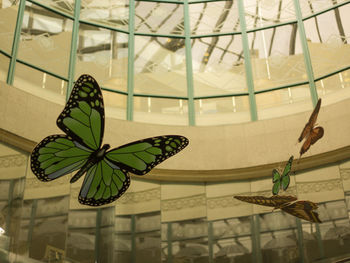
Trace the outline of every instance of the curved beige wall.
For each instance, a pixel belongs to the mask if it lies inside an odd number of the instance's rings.
[[[150,178],[157,179],[163,176],[167,179],[195,181],[218,181],[228,179],[239,179],[266,176],[277,163],[287,161],[291,154],[298,158],[301,144],[297,144],[297,140],[311,112],[311,108],[309,111],[281,118],[238,124],[208,127],[171,126],[139,123],[108,118],[106,119],[105,136],[104,141],[116,147],[131,141],[153,136],[171,134],[178,134],[186,136],[190,141],[190,145],[181,152],[160,165],[152,172]],[[44,99],[0,82],[0,127],[4,133],[9,132],[30,141],[38,142],[50,134],[63,133],[56,127],[56,119],[63,108],[64,102],[62,98],[58,102],[53,98]],[[350,132],[350,98],[327,106],[327,97],[323,102],[317,122],[325,128],[325,136],[306,153],[304,157],[332,155],[331,150],[337,156],[330,160],[349,158]],[[300,166],[307,163],[303,160],[299,163],[300,168],[304,168],[313,166]],[[310,162],[316,158],[305,158]],[[241,173],[241,177],[234,176]],[[181,173],[176,172],[181,169]]]

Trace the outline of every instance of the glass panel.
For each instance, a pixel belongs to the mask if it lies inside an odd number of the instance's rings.
[[[245,0],[244,2],[245,10],[245,14],[247,29],[259,28],[285,22],[296,20],[296,16],[295,11],[293,0],[268,1],[264,0]]]
[[[0,81],[2,81],[6,82],[7,78],[8,71],[10,60],[7,56],[5,56],[0,53]],[[1,40],[0,42],[1,44]]]
[[[120,1],[101,0],[97,1],[81,1],[81,8],[80,19],[107,26],[124,30],[128,30],[128,16],[129,14],[128,1],[124,0]]]
[[[75,78],[77,79],[81,74],[91,74],[96,79],[100,86],[105,86],[115,90],[127,91],[127,71],[128,39],[128,35],[126,34],[100,28],[84,24],[80,24],[79,31],[79,40],[77,54]]]
[[[78,262],[95,263],[95,247],[96,225],[96,210],[76,210],[74,211],[69,211],[68,226],[67,249],[66,247],[67,258]]]
[[[53,1],[51,0],[36,0],[37,2],[42,4],[46,6],[65,13],[72,16],[74,15],[74,0]]]
[[[326,0],[319,0],[315,1],[305,0],[299,0],[299,2],[301,9],[303,17],[305,17],[321,11],[332,7],[332,6],[346,2],[348,1],[346,0],[338,0],[334,1]]]
[[[59,101],[63,104],[65,100],[65,96],[67,88],[67,83],[64,81],[42,72],[26,66],[20,63],[17,63],[16,66],[14,82],[14,86],[25,91],[36,95],[40,97],[44,97],[48,99],[52,100],[56,102]]]
[[[100,225],[96,225],[98,236],[95,238],[99,238],[96,241],[98,245],[95,250],[95,253],[98,255],[97,262],[119,262],[114,260],[114,233],[115,215],[115,211],[114,206],[112,207],[103,208],[98,209],[98,213],[100,213]]]
[[[324,98],[328,101],[332,103],[334,103],[338,101],[343,100],[350,97],[350,70],[347,70],[334,75],[316,82],[317,93],[318,93],[320,97]]]
[[[248,96],[240,96],[236,97],[226,97],[222,98],[202,99],[195,100],[196,124],[200,126],[225,124],[246,122],[250,121],[250,110]]]
[[[188,125],[188,109],[186,100],[170,99],[143,97],[134,97],[134,121],[143,122],[162,124],[175,125]]]
[[[243,52],[241,35],[234,35],[230,36],[212,37],[194,39],[192,43],[192,55],[193,73],[194,93],[196,97],[201,96],[207,96],[216,95],[245,92],[247,91],[245,74],[245,70],[243,62]]]
[[[105,116],[108,117],[120,119],[126,119],[126,112],[127,96],[122,94],[120,94],[113,92],[102,90],[103,97],[105,108]]]
[[[12,44],[14,36],[15,27],[16,25],[18,6],[19,1],[15,1],[4,0],[0,1],[0,40],[1,38],[0,45],[0,50],[2,50],[10,54],[12,49]]]
[[[159,3],[151,2],[135,1],[135,32],[149,33],[164,34],[169,34],[184,35],[184,27],[183,8],[182,4]],[[134,42],[137,43],[137,41]]]
[[[248,34],[250,49],[254,81],[254,88],[256,91],[263,90],[275,87],[285,86],[289,84],[305,81],[307,81],[306,71],[298,32],[296,23],[271,29],[263,30],[251,33]]]
[[[310,96],[310,90],[308,85],[298,86],[299,87],[286,88],[278,90],[257,94],[256,95],[256,102],[258,113],[258,120],[266,119],[295,114],[299,112],[307,111],[312,109],[312,104]]]
[[[115,218],[114,233],[114,258],[115,262],[133,262],[131,261],[132,253],[132,245],[131,238],[132,240],[131,227],[131,216],[127,215],[129,216],[116,216]]]
[[[335,10],[330,11],[304,21],[305,31],[308,42],[313,70],[315,77],[320,77],[350,65],[350,47],[348,43],[350,35],[350,19],[349,15],[350,9],[350,3]]]
[[[194,35],[218,33],[237,32],[241,30],[240,27],[239,16],[238,12],[237,1],[220,1],[216,2],[211,2],[196,4],[192,4],[189,6],[190,12],[190,16],[191,34]]]
[[[23,23],[21,30],[21,38],[19,45],[18,58],[49,71],[64,77],[68,77],[68,72],[70,49],[72,30],[72,21],[62,16],[35,5],[27,2],[25,7]]]
[[[179,96],[187,96],[186,69],[185,50],[184,45],[184,39],[180,38],[163,38],[159,37],[153,38],[147,37],[135,36],[135,77],[134,82],[135,84],[134,93]]]

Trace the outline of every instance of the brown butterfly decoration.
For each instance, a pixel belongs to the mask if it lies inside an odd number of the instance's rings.
[[[300,150],[300,156],[306,152],[310,147],[312,145],[321,138],[322,138],[324,134],[324,130],[321,126],[315,127],[316,123],[316,120],[320,109],[321,103],[321,99],[319,99],[316,106],[311,115],[309,120],[305,126],[299,138],[298,137],[298,142],[301,142],[305,137],[306,139]]]
[[[254,204],[272,207],[275,209],[279,209],[294,216],[311,222],[322,223],[317,212],[313,211],[317,209],[318,205],[310,201],[297,201],[296,202],[297,198],[293,196],[283,196],[275,195],[270,197],[258,196],[233,196],[237,199],[246,202]]]

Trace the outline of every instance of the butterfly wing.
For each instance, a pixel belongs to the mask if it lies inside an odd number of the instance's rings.
[[[294,203],[293,203],[281,208],[285,212],[302,219],[312,222],[318,223],[322,223],[317,212],[313,211],[314,210],[318,208],[317,204],[310,201],[298,201]]]
[[[285,167],[281,177],[281,182],[283,190],[286,190],[288,187],[290,183],[290,177],[289,173],[290,173],[292,167],[292,163],[294,158],[295,157],[291,156],[288,161]]]
[[[33,150],[31,156],[31,169],[40,181],[49,181],[70,173],[82,167],[86,162],[92,151],[87,148],[82,146],[78,143],[71,140],[66,135],[51,135],[42,140]]]
[[[305,126],[298,140],[300,142],[309,134],[315,125],[320,108],[321,104],[321,99],[319,99],[316,106],[313,111],[310,117],[308,122]]]
[[[189,143],[188,139],[182,136],[174,135],[168,135],[166,136],[161,136],[149,138],[133,142],[114,149],[106,153],[106,159],[117,166],[125,170],[133,173],[139,175],[143,175],[147,173],[155,166],[185,148]]]
[[[321,127],[317,127],[313,129],[302,146],[300,150],[300,156],[306,152],[311,146],[312,145],[318,141],[319,139],[323,137],[324,133],[324,129]]]
[[[277,195],[280,189],[281,183],[281,178],[280,174],[277,169],[274,169],[272,173],[273,177],[272,176],[273,180],[273,186],[272,191],[273,195]]]
[[[93,166],[88,170],[81,188],[78,199],[81,204],[93,206],[98,206],[110,203],[114,201],[120,197],[128,188],[130,184],[130,179],[128,173],[124,170],[115,165],[104,158]]]
[[[290,202],[297,200],[297,198],[293,196],[283,196],[275,195],[270,197],[258,196],[234,196],[234,198],[235,198],[242,201],[254,204],[272,207],[276,207],[275,208],[287,203]]]
[[[64,109],[57,119],[57,126],[75,141],[93,150],[99,149],[102,143],[104,131],[104,111],[102,93],[95,79],[88,75],[81,75],[75,84],[68,101]]]

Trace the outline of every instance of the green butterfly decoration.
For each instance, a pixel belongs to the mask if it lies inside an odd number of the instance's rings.
[[[121,196],[128,188],[130,184],[129,172],[139,175],[143,175],[147,173],[155,166],[185,148],[189,142],[184,136],[172,135],[153,137],[133,142],[108,151],[111,145],[105,144],[101,148],[104,131],[104,123],[105,119],[103,101],[101,89],[95,79],[88,75],[81,75],[74,86],[69,99],[64,109],[57,119],[57,126],[67,135],[51,135],[42,140],[35,148],[31,155],[31,169],[40,181],[50,181],[72,172],[78,171],[70,180],[71,184],[76,181],[86,173],[79,195],[78,199],[81,204],[93,206],[99,206],[112,202]]]
[[[289,174],[291,170],[293,159],[295,157],[291,156],[288,161],[283,171],[282,176],[280,173],[277,169],[275,169],[272,171],[273,179],[273,186],[272,191],[273,195],[277,195],[279,191],[281,188],[285,191],[288,187],[290,183],[290,176]]]

